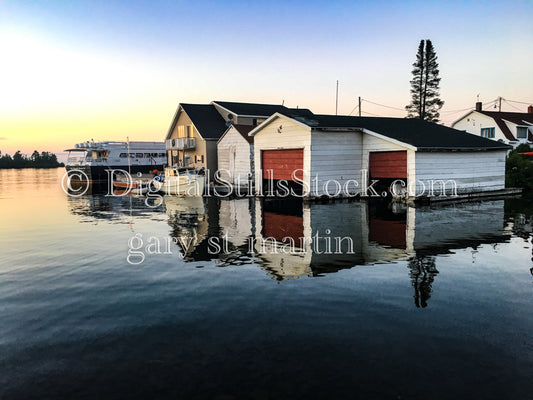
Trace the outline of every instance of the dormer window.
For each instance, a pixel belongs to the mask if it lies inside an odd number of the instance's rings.
[[[488,138],[490,139],[495,138],[495,128],[493,127],[489,127],[491,128],[481,128],[481,137]]]
[[[517,139],[527,139],[528,129],[528,127],[524,126],[518,126],[517,129]]]

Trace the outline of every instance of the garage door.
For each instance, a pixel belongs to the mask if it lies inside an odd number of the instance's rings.
[[[299,239],[304,237],[303,217],[299,216],[283,215],[270,212],[264,212],[263,217],[263,236],[266,238],[272,237],[279,242],[289,243],[289,240],[284,241],[283,239],[287,237],[292,239],[295,247],[299,247],[301,240]]]
[[[302,170],[295,174],[298,179],[303,179],[303,149],[289,149],[287,150],[264,150],[262,153],[262,159],[263,179],[285,180],[289,181],[293,179],[292,175],[294,170]]]
[[[370,152],[370,176],[373,178],[407,178],[407,151],[396,151],[392,152]]]

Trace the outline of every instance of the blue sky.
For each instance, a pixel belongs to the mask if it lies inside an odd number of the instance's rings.
[[[533,1],[474,2],[444,1],[358,1],[208,2],[163,1],[145,2],[86,1],[82,2],[0,1],[0,49],[6,61],[0,65],[0,127],[0,149],[38,145],[39,149],[54,151],[90,137],[102,139],[163,139],[178,102],[206,102],[220,100],[278,103],[309,108],[318,113],[335,113],[335,82],[339,79],[339,113],[348,114],[357,105],[357,97],[402,109],[409,101],[409,85],[411,67],[420,39],[431,39],[438,54],[441,73],[442,121],[448,124],[461,115],[452,111],[473,106],[478,93],[481,101],[488,102],[498,97],[526,102],[533,102],[533,62],[531,18],[533,14]],[[363,102],[363,112],[383,116],[404,116],[404,112]],[[519,103],[503,103],[512,112],[527,106]]]

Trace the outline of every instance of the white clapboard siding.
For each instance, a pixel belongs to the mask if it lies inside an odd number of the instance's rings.
[[[421,195],[425,187],[427,192],[432,181],[441,180],[445,181],[452,180],[457,184],[457,193],[464,193],[471,192],[503,189],[505,186],[505,166],[506,150],[500,150],[498,151],[474,152],[416,152],[416,194]],[[435,190],[435,194],[440,193],[440,185],[434,184]],[[447,188],[452,187],[447,184]]]
[[[218,169],[221,178],[233,184],[240,182],[241,185],[245,186],[249,179],[249,175],[252,171],[251,144],[245,140],[233,125],[220,140],[217,145],[218,159]]]
[[[361,178],[362,154],[362,133],[350,131],[342,132],[331,132],[313,131],[311,139],[311,196],[320,196],[328,194],[334,195],[340,189],[344,193],[345,187],[351,192],[356,193],[360,190],[353,183],[349,185],[348,181],[353,180],[360,182]],[[339,185],[332,182],[328,185],[328,180],[337,181]]]
[[[262,168],[261,151],[266,150],[297,149],[304,149],[304,155],[303,165],[304,173],[304,181],[309,185],[309,174],[311,162],[311,128],[283,118],[277,118],[271,122],[257,133],[254,138],[255,181],[256,183],[256,192],[260,193],[260,188],[262,180]]]

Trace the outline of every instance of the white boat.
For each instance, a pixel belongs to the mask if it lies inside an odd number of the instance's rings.
[[[183,167],[171,166],[165,168],[164,175],[162,176],[160,181],[155,180],[154,183],[155,188],[167,194],[187,196],[202,196],[203,194],[205,181],[205,176],[196,172],[194,168],[188,167]]]
[[[66,149],[69,153],[66,165],[67,172],[74,170],[78,170],[82,172],[87,176],[83,178],[95,182],[99,181],[104,182],[108,180],[108,172],[105,170],[116,170],[120,169],[133,175],[139,172],[146,173],[155,170],[161,171],[166,163],[166,151],[164,142],[157,142],[135,141],[126,142],[104,141],[100,142],[89,141],[76,144],[74,148]]]

